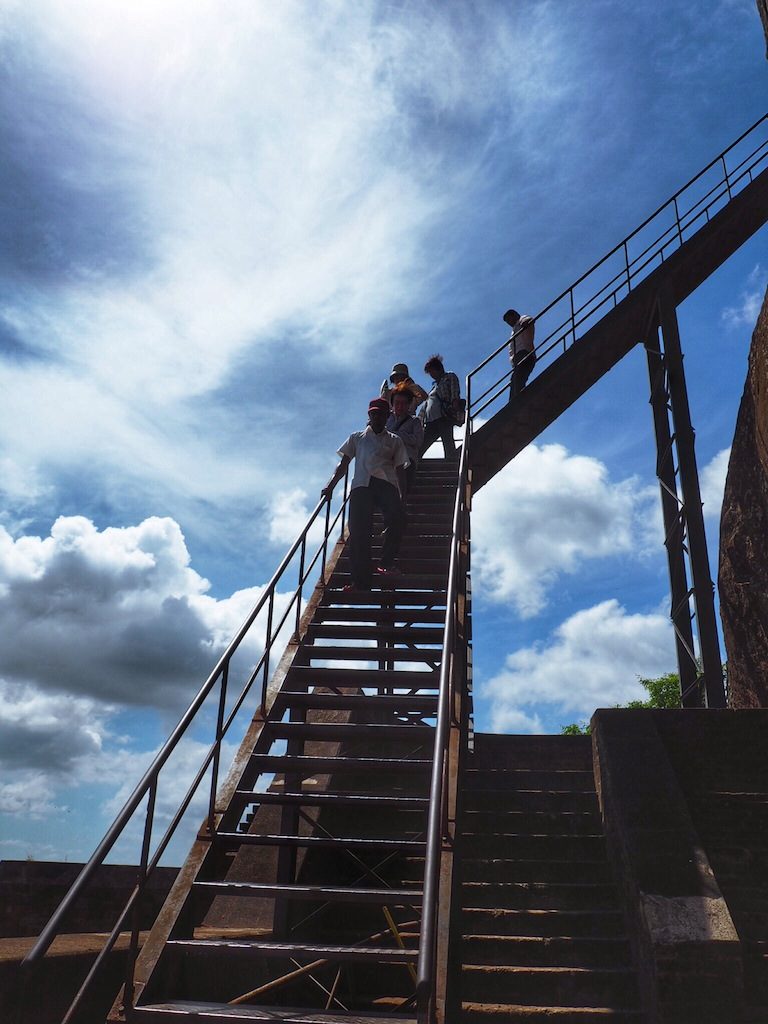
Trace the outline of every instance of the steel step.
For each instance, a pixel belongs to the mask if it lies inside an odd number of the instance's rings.
[[[332,775],[338,772],[359,771],[368,771],[383,772],[388,774],[425,772],[430,773],[432,765],[432,759],[365,758],[292,755],[252,754],[250,758],[251,763],[262,770],[282,774],[308,775],[315,774]]]
[[[416,1024],[416,1018],[399,1014],[381,1015],[365,1011],[345,1013],[321,1009],[242,1005],[182,1000],[134,1007],[131,1011],[131,1020],[144,1020],[160,1024],[203,1024],[208,1021],[225,1021],[231,1024],[251,1024],[255,1021],[280,1021],[286,1024]]]
[[[335,806],[366,808],[392,808],[402,810],[424,811],[428,808],[429,800],[424,797],[400,796],[369,794],[306,791],[298,792],[267,792],[259,793],[238,789],[233,795],[231,802],[235,805],[257,804],[261,805]]]
[[[339,640],[356,640],[391,641],[403,644],[427,644],[442,645],[443,630],[435,628],[397,626],[393,624],[377,626],[338,624],[313,624],[308,627],[304,639],[305,641],[338,639]]]
[[[349,723],[345,724],[327,723],[304,723],[284,722],[282,723],[269,723],[270,735],[275,739],[297,739],[318,742],[355,742],[362,739],[371,739],[374,743],[396,739],[419,740],[425,743],[431,743],[434,739],[434,727],[420,724],[369,724]]]
[[[318,607],[315,614],[315,621],[319,623],[366,623],[375,628],[385,625],[397,628],[396,624],[401,624],[405,628],[413,628],[418,624],[444,624],[446,615],[445,608],[428,607],[403,609],[387,608],[342,607],[323,604]]]
[[[392,712],[415,713],[434,715],[437,709],[437,696],[429,694],[402,695],[343,694],[294,691],[283,691],[277,696],[280,703],[293,708],[346,710],[353,711],[364,708],[369,708]]]
[[[286,677],[286,687],[287,691],[307,688],[311,686],[322,686],[337,685],[343,687],[392,687],[412,689],[437,689],[439,685],[439,673],[435,671],[384,670],[331,667],[292,666]]]
[[[363,850],[383,849],[409,851],[424,851],[426,842],[422,840],[404,839],[345,837],[278,835],[262,835],[250,833],[225,832],[216,832],[215,840],[218,844],[228,846],[275,846],[305,848],[334,848]]]
[[[431,589],[420,592],[412,589],[399,589],[398,577],[392,577],[386,582],[390,585],[374,590],[359,590],[346,592],[326,586],[323,599],[325,605],[358,607],[370,606],[376,609],[422,607],[428,608],[446,607],[446,589]]]
[[[353,647],[349,646],[330,646],[314,644],[304,644],[301,649],[300,655],[312,661],[319,660],[354,660],[366,662],[384,660],[404,662],[440,663],[442,656],[442,649],[426,650],[420,650],[404,647],[368,646]]]
[[[423,893],[419,890],[347,888],[300,885],[284,885],[261,883],[237,882],[216,882],[198,881],[193,884],[193,889],[202,893],[220,896],[228,896],[260,898],[286,897],[297,900],[388,904],[394,906],[407,905],[420,905]]]
[[[269,958],[291,958],[305,956],[315,959],[327,959],[336,961],[388,963],[400,964],[415,963],[418,958],[418,950],[371,946],[351,946],[326,944],[290,943],[243,940],[216,940],[172,939],[167,942],[167,948],[195,957],[203,957],[211,953],[223,953],[230,957],[252,957],[256,954]]]

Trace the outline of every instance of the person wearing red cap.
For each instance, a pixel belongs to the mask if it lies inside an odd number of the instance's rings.
[[[355,458],[355,468],[351,483],[349,521],[351,570],[353,583],[345,589],[371,589],[371,537],[374,506],[382,511],[386,529],[380,561],[375,573],[382,576],[397,575],[394,563],[399,550],[404,523],[401,495],[405,493],[405,468],[408,462],[407,450],[401,438],[385,428],[390,409],[386,399],[376,398],[369,401],[368,424],[364,430],[351,434],[338,450],[340,461],[327,485],[322,489],[321,494],[329,498],[338,480],[344,475],[351,461]]]

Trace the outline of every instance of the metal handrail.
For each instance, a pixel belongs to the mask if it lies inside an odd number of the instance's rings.
[[[458,600],[465,588],[465,580],[460,577],[460,547],[464,538],[465,504],[470,423],[468,419],[464,428],[453,517],[452,536],[446,599],[446,616],[443,637],[437,713],[429,803],[416,994],[419,1024],[432,1024],[435,1018],[435,991],[437,960],[438,909],[442,846],[447,837],[446,781],[449,773],[449,730],[451,714],[451,698],[464,675],[456,670],[460,659],[453,654],[463,655],[466,663],[466,651],[456,651],[456,626],[458,614]]]
[[[761,141],[729,171],[726,158],[733,150],[764,125],[768,125],[768,113],[758,120],[651,214],[635,229],[544,308],[533,318],[534,324],[567,298],[569,314],[535,346],[537,361],[562,345],[563,351],[577,340],[577,330],[611,301],[614,305],[640,281],[644,272],[657,260],[661,263],[684,242],[684,234],[703,219],[708,223],[711,209],[722,201],[729,202],[738,187],[752,181],[754,173],[761,164],[768,166],[768,137]],[[504,341],[471,371],[467,379],[467,397],[468,413],[472,416],[481,414],[507,390],[510,376],[509,369],[476,397],[472,397],[472,385],[477,375],[508,347],[509,341]],[[575,290],[619,253],[623,253],[623,263],[612,277],[587,299],[577,304]],[[630,259],[628,245],[655,220],[665,213],[671,213],[673,222],[639,253]],[[703,194],[682,209],[679,199],[719,163],[722,169],[721,178]]]
[[[133,791],[22,962],[27,977],[44,956],[57,935],[61,934],[66,916],[85,890],[117,841],[132,822],[144,798],[148,799],[142,832],[139,878],[84,983],[67,1012],[65,1020],[70,1019],[98,968],[115,943],[132,909],[136,906],[145,885],[160,860],[211,765],[213,765],[207,820],[208,830],[213,830],[221,744],[259,674],[263,673],[260,708],[266,718],[268,672],[273,648],[296,604],[297,629],[302,604],[304,587],[315,565],[321,559],[324,574],[328,546],[332,537],[343,532],[349,495],[347,472],[339,507],[331,518],[332,495],[320,499],[294,542],[273,574],[264,591]],[[151,856],[149,851],[160,773],[218,683],[222,684],[214,738],[190,786]],[[263,653],[248,677],[228,716],[224,718],[230,662],[265,607],[269,613]],[[297,552],[301,552],[297,582],[285,611],[276,626],[273,621],[274,598],[279,584],[290,568]],[[306,552],[309,532],[324,509],[325,513],[324,531],[314,555],[307,565]],[[129,955],[133,958],[139,930],[134,927]],[[23,998],[19,1009],[23,1013]]]

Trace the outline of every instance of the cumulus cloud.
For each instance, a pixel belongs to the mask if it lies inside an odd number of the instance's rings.
[[[716,454],[710,462],[705,465],[700,475],[700,487],[704,516],[708,518],[719,518],[721,510],[726,479],[731,450],[729,446]]]
[[[28,685],[8,683],[0,679],[0,747],[3,763],[26,768],[52,768],[59,771],[69,769],[78,758],[99,753],[102,746],[104,722],[111,710],[92,701],[63,694],[51,694],[38,691]]]
[[[576,613],[558,626],[546,644],[522,648],[508,655],[503,669],[481,688],[482,695],[492,701],[492,723],[495,730],[503,732],[515,731],[528,724],[526,731],[540,731],[540,714],[560,715],[563,724],[575,717],[589,718],[596,707],[608,707],[646,696],[637,677],[654,677],[669,671],[675,664],[674,642],[669,618],[660,613],[630,614],[614,598]]]
[[[757,264],[749,275],[745,286],[740,294],[738,304],[725,308],[721,314],[721,318],[726,327],[733,329],[746,327],[751,331],[755,326],[762,304],[768,282],[768,271],[761,264]]]
[[[98,530],[90,520],[79,516],[58,518],[48,537],[23,536],[15,540],[0,526],[0,674],[9,681],[30,683],[55,692],[67,692],[103,702],[178,707],[194,694],[220,653],[260,597],[262,587],[243,589],[222,600],[208,595],[209,583],[190,567],[188,551],[179,525],[169,518],[149,518],[137,526]],[[244,645],[244,654],[255,661],[263,648],[263,624],[259,621]],[[288,598],[279,596],[275,606],[279,614]]]
[[[595,458],[570,454],[561,444],[539,446],[532,443],[478,493],[473,506],[473,577],[480,594],[494,601],[513,601],[522,617],[532,617],[546,605],[547,593],[560,573],[574,573],[584,560],[631,553],[645,545],[648,517],[653,515],[654,488],[641,487],[636,478],[613,483],[604,464]]]

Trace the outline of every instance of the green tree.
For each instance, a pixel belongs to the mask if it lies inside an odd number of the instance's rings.
[[[671,672],[656,678],[639,678],[639,681],[649,695],[647,700],[637,700],[629,702],[626,707],[630,709],[672,709],[681,707],[679,674],[675,672]],[[561,734],[568,735],[590,735],[590,727],[588,722],[567,724],[561,727]]]

